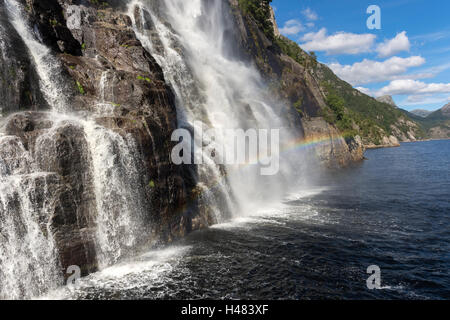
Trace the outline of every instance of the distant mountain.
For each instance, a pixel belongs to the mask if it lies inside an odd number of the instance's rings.
[[[449,120],[450,118],[450,103],[448,104],[445,105],[445,106],[438,110],[432,113],[428,116],[427,115],[427,119],[438,120],[444,120],[442,121]]]
[[[397,106],[392,97],[393,96],[388,95],[384,95],[386,96],[383,96],[376,98],[377,101],[388,104],[394,107],[398,107]]]
[[[450,117],[450,103],[448,103],[448,104],[444,106],[441,110],[441,111],[446,117]]]
[[[430,111],[422,109],[417,109],[409,112],[413,114],[414,114],[420,117],[426,118],[428,116],[433,112],[431,111]]]
[[[429,113],[429,115],[425,117],[419,116],[413,111],[411,113],[418,117],[413,119],[421,124],[422,128],[426,131],[428,137],[434,139],[446,139],[450,138],[450,103],[440,109],[436,111]]]

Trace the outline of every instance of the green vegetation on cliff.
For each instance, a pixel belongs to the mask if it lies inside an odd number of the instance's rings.
[[[317,58],[314,52],[307,53],[301,49],[297,43],[281,35],[275,38],[275,43],[281,51],[283,53],[287,55],[293,59],[298,63],[303,66],[307,68],[315,68],[317,65]]]
[[[427,132],[427,137],[437,139],[442,138],[450,138],[450,114],[443,112],[443,108],[430,114],[426,117],[421,117],[411,113],[407,114],[418,123],[420,124],[423,129]],[[436,134],[436,130],[441,132],[440,134]]]
[[[344,107],[348,116],[354,124],[355,133],[356,133],[378,145],[383,135],[390,135],[394,134],[393,129],[397,128],[400,132],[406,136],[408,132],[413,131],[417,138],[421,138],[425,135],[423,131],[419,126],[413,127],[405,122],[410,121],[412,124],[415,119],[410,118],[409,114],[388,104],[380,102],[373,98],[362,93],[355,89],[348,83],[338,78],[327,66],[320,64],[314,70],[327,94],[327,100],[331,97],[336,96],[342,99]],[[341,125],[337,122],[332,120],[331,123],[336,124],[341,130]]]
[[[366,143],[381,144],[383,137],[393,135],[399,138],[408,137],[411,132],[417,139],[425,136],[420,124],[406,112],[385,103],[380,102],[371,97],[360,92],[344,81],[338,78],[328,67],[317,62],[317,58],[314,52],[307,53],[295,42],[283,36],[275,36],[270,7],[271,0],[238,0],[240,8],[244,16],[249,17],[273,44],[269,50],[287,55],[304,68],[305,72],[309,74],[309,78],[313,78],[314,86],[324,95],[325,107],[321,103],[317,108],[316,114],[320,115],[328,122],[336,126],[344,136],[352,137],[359,134]],[[307,105],[301,99],[295,98],[293,106],[302,116],[308,116],[306,109]],[[261,58],[259,52],[257,57],[264,64],[267,60]],[[307,78],[303,75],[299,74],[301,80]]]
[[[346,104],[345,100],[334,92],[327,95],[326,102],[329,109],[327,110],[322,109],[322,115],[327,122],[330,123],[335,124],[338,129],[342,132],[344,136],[349,138],[353,137],[358,133],[354,129],[352,118],[353,114],[348,111],[345,106]]]
[[[300,48],[297,43],[283,36],[275,36],[273,22],[272,24],[270,4],[273,0],[239,0],[239,5],[244,15],[250,15],[257,24],[259,28],[269,40],[271,40],[280,51],[294,59],[295,61],[304,66],[315,66],[317,62],[317,59],[313,51],[309,55]]]
[[[244,14],[250,14],[254,19],[258,25],[259,29],[262,30],[269,40],[273,41],[275,38],[273,25],[271,21],[271,13],[270,4],[273,0],[239,0],[239,5],[241,9]]]

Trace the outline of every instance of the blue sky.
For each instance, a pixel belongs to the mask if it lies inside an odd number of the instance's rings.
[[[315,51],[320,62],[324,63],[331,67],[336,74],[362,91],[375,97],[388,94],[392,95],[397,105],[408,110],[419,109],[435,110],[450,102],[450,18],[450,1],[434,0],[392,0],[388,1],[334,0],[273,0],[272,4],[281,33],[300,44],[306,51]],[[370,5],[378,5],[381,10],[381,30],[369,30],[366,23],[370,15],[365,12]]]

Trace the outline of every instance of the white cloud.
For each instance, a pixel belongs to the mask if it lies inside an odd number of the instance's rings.
[[[302,11],[302,13],[308,20],[313,21],[317,20],[318,19],[318,15],[314,11],[309,8],[305,9],[307,10]]]
[[[442,105],[450,101],[450,97],[441,94],[439,95],[432,95],[426,94],[428,95],[412,95],[407,97],[402,103],[402,105],[408,106],[412,106],[432,104],[442,104]]]
[[[410,47],[411,47],[410,42],[406,34],[406,30],[402,32],[397,34],[393,39],[387,40],[384,42],[378,45],[376,51],[378,52],[378,56],[384,58],[392,56],[398,53],[404,51],[408,51],[409,53]]]
[[[382,82],[391,80],[400,79],[407,77],[407,75],[402,75],[410,68],[420,66],[425,63],[425,59],[419,56],[413,56],[408,58],[394,57],[391,58],[382,62],[365,59],[361,62],[354,63],[353,65],[342,65],[338,63],[331,63],[329,66],[338,76],[353,85],[359,85],[371,83]],[[417,74],[412,77],[421,78],[431,75]],[[409,79],[412,75],[408,75]]]
[[[280,33],[286,36],[291,35],[295,35],[305,30],[304,26],[302,24],[299,20],[293,19],[286,22],[285,23],[283,27],[279,29]]]
[[[357,87],[354,89],[356,89],[361,92],[367,95],[371,96],[372,94],[371,90],[369,88],[361,87]]]
[[[388,85],[384,87],[378,91],[378,95],[416,95],[424,95],[444,93],[450,93],[450,83],[427,83],[415,80],[409,79],[405,79],[401,80],[394,80]]]
[[[410,95],[412,96],[408,96],[405,102],[407,103],[414,104],[421,104],[428,100],[430,97],[430,95]]]
[[[450,30],[444,30],[446,31],[441,31],[425,34],[414,36],[411,39],[413,40],[429,42],[437,41],[450,37]]]
[[[299,45],[305,50],[310,51],[324,51],[328,54],[358,54],[372,51],[376,35],[370,34],[356,34],[343,32],[339,32],[332,35],[327,35],[327,30],[323,27],[321,30],[315,33],[313,32],[305,34],[301,39],[305,43]]]

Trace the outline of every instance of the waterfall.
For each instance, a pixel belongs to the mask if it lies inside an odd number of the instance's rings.
[[[36,149],[40,152],[53,152],[47,145],[57,139],[58,129],[71,122],[83,131],[88,148],[90,161],[86,165],[90,168],[95,199],[96,249],[100,268],[109,266],[125,256],[134,253],[138,245],[147,240],[150,235],[148,226],[144,226],[144,218],[149,209],[144,197],[142,178],[144,176],[140,169],[144,167],[134,139],[128,134],[120,134],[96,124],[95,117],[109,116],[112,106],[105,101],[110,94],[105,88],[109,76],[106,71],[101,80],[103,84],[102,94],[98,103],[106,107],[96,110],[96,114],[82,117],[71,113],[70,96],[74,87],[62,74],[62,65],[47,47],[40,42],[38,34],[27,23],[27,14],[19,1],[5,0],[9,20],[27,47],[40,81],[40,87],[51,110],[46,114],[47,120],[52,123],[51,128],[44,130],[36,140]],[[27,151],[18,137],[0,135],[0,298],[29,298],[40,295],[63,283],[63,274],[51,224],[59,186],[63,183],[57,173],[42,172],[37,161],[38,156]]]
[[[210,129],[282,129],[285,139],[290,139],[292,133],[285,129],[285,125],[275,110],[281,110],[281,106],[272,100],[265,85],[256,69],[235,55],[236,45],[228,36],[236,32],[231,18],[227,16],[229,8],[224,0],[192,0],[188,1],[180,0],[148,1],[134,0],[129,3],[128,13],[132,20],[135,33],[146,48],[155,58],[162,68],[166,79],[171,85],[176,95],[179,127],[199,130],[199,123],[203,130]],[[199,185],[211,185],[210,181],[215,181],[219,191],[226,201],[227,208],[217,202],[217,194],[209,196],[208,205],[216,208],[216,220],[223,221],[224,211],[231,210],[231,215],[238,215],[251,210],[248,205],[256,202],[259,206],[266,200],[277,198],[283,193],[285,173],[290,171],[286,165],[276,177],[262,177],[255,166],[242,167],[226,165],[224,178],[223,169],[217,166],[208,151],[203,165],[199,165]],[[226,149],[228,141],[215,141],[219,144],[224,144]],[[215,149],[216,145],[212,144],[209,149]]]
[[[26,15],[22,6],[17,0],[4,0],[9,17],[11,23],[21,37],[33,59],[36,70],[40,80],[40,86],[45,98],[54,111],[62,112],[67,111],[69,94],[74,90],[69,86],[61,74],[62,67],[60,63],[51,53],[50,49],[39,41],[39,36],[27,23]]]
[[[0,136],[0,298],[16,299],[37,296],[63,283],[55,243],[50,225],[53,201],[57,195],[51,188],[58,182],[54,174],[42,172],[31,172],[34,166],[30,156],[18,137]]]
[[[113,115],[116,107],[112,101],[115,101],[114,96],[114,92],[112,88],[108,87],[110,79],[110,70],[105,70],[107,71],[103,71],[99,83],[99,102],[97,103],[95,113],[100,116]]]
[[[57,195],[56,186],[60,183],[55,173],[41,172],[30,154],[25,148],[19,138],[0,134],[0,298],[12,299],[29,298],[40,295],[62,284],[63,278],[55,241],[51,224],[52,215]],[[63,97],[69,92],[59,83],[60,65],[56,59],[51,56],[49,50],[39,42],[25,21],[22,7],[17,1],[5,0],[5,6],[11,23],[23,40],[33,59],[35,67],[40,79],[40,87],[49,105],[54,106],[55,110],[64,110],[66,103]]]
[[[99,248],[98,257],[100,268],[112,265],[120,258],[136,249],[141,237],[150,234],[144,228],[144,216],[147,209],[142,197],[143,191],[140,182],[141,173],[138,168],[143,166],[138,156],[138,152],[133,139],[129,136],[125,138],[114,132],[97,125],[92,121],[84,121],[84,128],[92,158],[92,167],[97,210],[97,240]]]
[[[98,101],[92,101],[95,111],[90,114],[73,112],[71,104],[75,84],[64,76],[62,64],[42,42],[37,30],[28,24],[28,14],[19,0],[4,0],[10,22],[25,45],[36,72],[43,95],[51,110],[37,115],[50,125],[36,131],[27,147],[20,137],[0,135],[0,298],[27,298],[39,295],[63,283],[63,272],[52,225],[53,214],[66,183],[66,175],[53,168],[52,161],[57,162],[57,142],[67,126],[79,133],[87,156],[82,160],[87,172],[83,174],[92,186],[82,191],[93,190],[91,217],[96,229],[95,238],[96,253],[100,268],[104,268],[135,252],[139,246],[146,243],[151,235],[148,216],[151,209],[146,197],[144,164],[136,141],[126,131],[108,129],[98,123],[114,115],[114,93],[109,84],[119,79],[112,71],[104,71],[99,80]],[[189,0],[140,1],[134,0],[130,2],[128,14],[131,18],[135,34],[160,65],[175,94],[179,127],[194,131],[213,129],[283,129],[285,125],[279,115],[281,106],[272,100],[266,86],[256,69],[235,55],[236,49],[229,37],[234,31],[225,1],[219,0]],[[288,167],[284,165],[279,175],[264,178],[260,173],[260,165],[217,164],[216,160],[222,145],[230,149],[229,140],[219,136],[214,139],[194,140],[195,148],[207,150],[204,154],[194,153],[195,158],[203,159],[203,164],[197,166],[197,184],[200,206],[209,208],[214,222],[222,222],[230,218],[252,210],[251,204],[261,205],[283,194]],[[45,170],[41,161],[46,156],[53,157]],[[288,131],[283,138],[291,138]],[[69,138],[67,145],[73,147]]]

